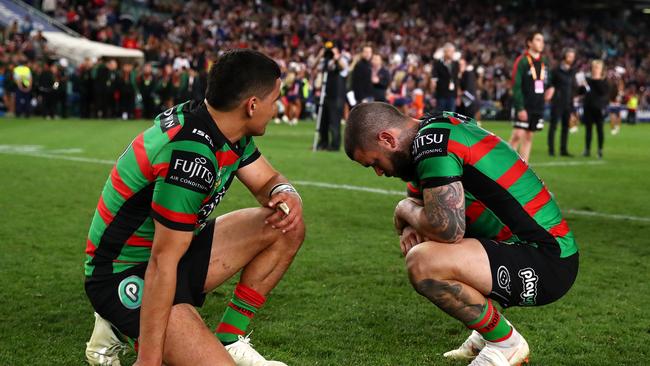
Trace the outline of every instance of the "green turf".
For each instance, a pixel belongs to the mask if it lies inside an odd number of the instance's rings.
[[[308,236],[292,267],[253,322],[255,344],[262,354],[296,365],[463,365],[444,360],[440,354],[460,344],[469,332],[414,292],[407,280],[396,237],[391,228],[392,210],[399,196],[298,185],[304,200]],[[83,365],[85,343],[92,329],[92,310],[84,294],[82,263],[88,226],[110,166],[102,163],[78,162],[7,153],[8,145],[42,145],[41,155],[52,150],[78,148],[84,151],[50,154],[114,160],[137,133],[148,126],[148,122],[95,121],[0,120],[0,355],[0,365]],[[581,269],[577,282],[569,294],[555,304],[538,308],[511,308],[505,313],[530,343],[533,365],[641,365],[650,361],[650,291],[648,283],[650,279],[650,200],[647,194],[650,184],[650,125],[624,126],[620,136],[606,136],[605,160],[602,165],[542,166],[535,168],[559,200],[562,208],[647,218],[637,221],[571,214],[566,215],[581,247]],[[397,180],[375,177],[373,171],[351,163],[343,152],[310,152],[313,124],[305,123],[296,127],[270,125],[266,136],[257,140],[263,154],[290,179],[402,190],[404,185]],[[210,294],[201,313],[211,327],[216,326],[232,290],[232,282]],[[256,204],[253,198],[236,183],[217,210],[217,214]],[[596,158],[550,158],[545,155],[545,131],[536,137],[532,163],[580,161],[596,161]],[[505,137],[510,133],[509,124],[486,122],[486,127]],[[570,135],[572,153],[581,153],[584,134]],[[132,353],[124,363],[129,364],[134,358]]]

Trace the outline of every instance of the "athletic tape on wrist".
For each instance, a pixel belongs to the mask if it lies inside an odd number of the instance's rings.
[[[291,184],[287,183],[281,183],[276,185],[270,190],[269,197],[282,192],[287,192],[296,194],[299,198],[302,203],[302,200],[300,195],[297,191]]]

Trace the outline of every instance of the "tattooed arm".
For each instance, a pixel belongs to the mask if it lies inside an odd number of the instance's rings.
[[[419,233],[433,240],[445,243],[454,243],[459,241],[464,237],[465,227],[464,190],[461,182],[457,181],[440,187],[429,188],[423,189],[424,204],[412,198],[407,198],[399,202],[395,210],[394,222],[397,230],[400,235],[406,226],[411,226]]]

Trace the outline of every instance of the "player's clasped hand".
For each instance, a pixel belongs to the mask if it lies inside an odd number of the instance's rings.
[[[266,218],[265,222],[270,225],[275,229],[282,230],[283,233],[289,232],[297,227],[303,221],[302,210],[302,202],[299,195],[293,192],[280,192],[272,196],[267,205],[275,211]],[[278,206],[283,202],[289,207],[289,213],[285,214]]]
[[[404,256],[415,246],[421,243],[426,240],[414,229],[410,226],[405,226],[400,237],[400,246],[402,253]]]

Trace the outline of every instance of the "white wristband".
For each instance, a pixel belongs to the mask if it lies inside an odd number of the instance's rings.
[[[275,186],[270,190],[269,197],[270,197],[281,192],[287,192],[296,194],[302,203],[302,199],[297,191],[291,184],[287,183],[280,183]]]

